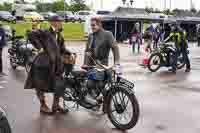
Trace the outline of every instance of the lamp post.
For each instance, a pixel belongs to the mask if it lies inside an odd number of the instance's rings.
[[[123,4],[125,5],[126,4],[126,0],[122,0]]]
[[[134,0],[130,0],[131,7],[133,4]]]

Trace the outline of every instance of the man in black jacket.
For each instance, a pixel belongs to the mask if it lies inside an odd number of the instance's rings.
[[[3,62],[2,57],[3,59],[2,55],[3,49],[6,44],[5,35],[6,37],[5,32],[3,28],[1,23],[0,25],[0,76],[6,75],[5,74],[3,71]]]
[[[50,26],[49,30],[55,38],[57,42],[58,47],[60,52],[60,56],[64,55],[62,54],[66,54],[70,55],[71,53],[70,51],[65,48],[65,44],[64,37],[63,38],[61,31],[62,33],[62,20],[59,16],[55,15],[56,16],[52,16],[50,20]],[[57,74],[56,79],[55,92],[53,105],[52,110],[54,112],[58,112],[65,113],[69,111],[64,109],[59,105],[59,100],[62,95],[63,95],[64,91],[65,87],[64,89],[63,81],[61,75],[62,75],[62,71],[58,71]],[[63,66],[64,65],[60,62],[60,67],[62,68]],[[59,61],[61,61],[61,56],[60,58],[59,56],[60,60]],[[63,70],[64,69],[59,69],[59,70]]]

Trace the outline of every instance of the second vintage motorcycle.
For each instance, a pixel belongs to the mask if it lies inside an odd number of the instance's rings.
[[[25,67],[27,73],[28,72],[29,72],[31,65],[32,62],[35,56],[34,53],[34,49],[33,45],[28,43],[25,41],[23,41],[24,36],[16,36],[15,33],[17,31],[13,30],[11,42],[11,46],[8,50],[10,62],[11,67],[14,69],[16,69],[18,66]]]

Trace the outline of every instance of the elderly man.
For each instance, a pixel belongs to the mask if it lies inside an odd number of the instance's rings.
[[[49,30],[50,32],[54,37],[56,39],[59,50],[61,56],[64,54],[66,54],[70,55],[71,53],[70,51],[65,48],[64,40],[64,36],[63,38],[61,31],[62,33],[62,20],[59,16],[55,15],[50,18],[50,26]],[[65,113],[69,111],[65,109],[64,109],[59,105],[59,101],[64,92],[64,88],[65,89],[62,84],[62,79],[60,75],[62,75],[62,71],[60,71],[57,78],[56,77],[57,82],[56,80],[56,86],[55,86],[56,88],[54,96],[53,107],[52,109],[53,113],[58,112]],[[62,63],[60,63],[61,67],[60,65],[61,69],[59,70],[63,70],[62,67],[63,67]],[[60,58],[59,62],[60,60],[61,62],[61,57]]]

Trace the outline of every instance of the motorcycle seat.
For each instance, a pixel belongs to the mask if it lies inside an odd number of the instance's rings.
[[[87,75],[87,71],[81,68],[76,68],[76,67],[72,69],[71,74],[76,77],[83,77]]]

